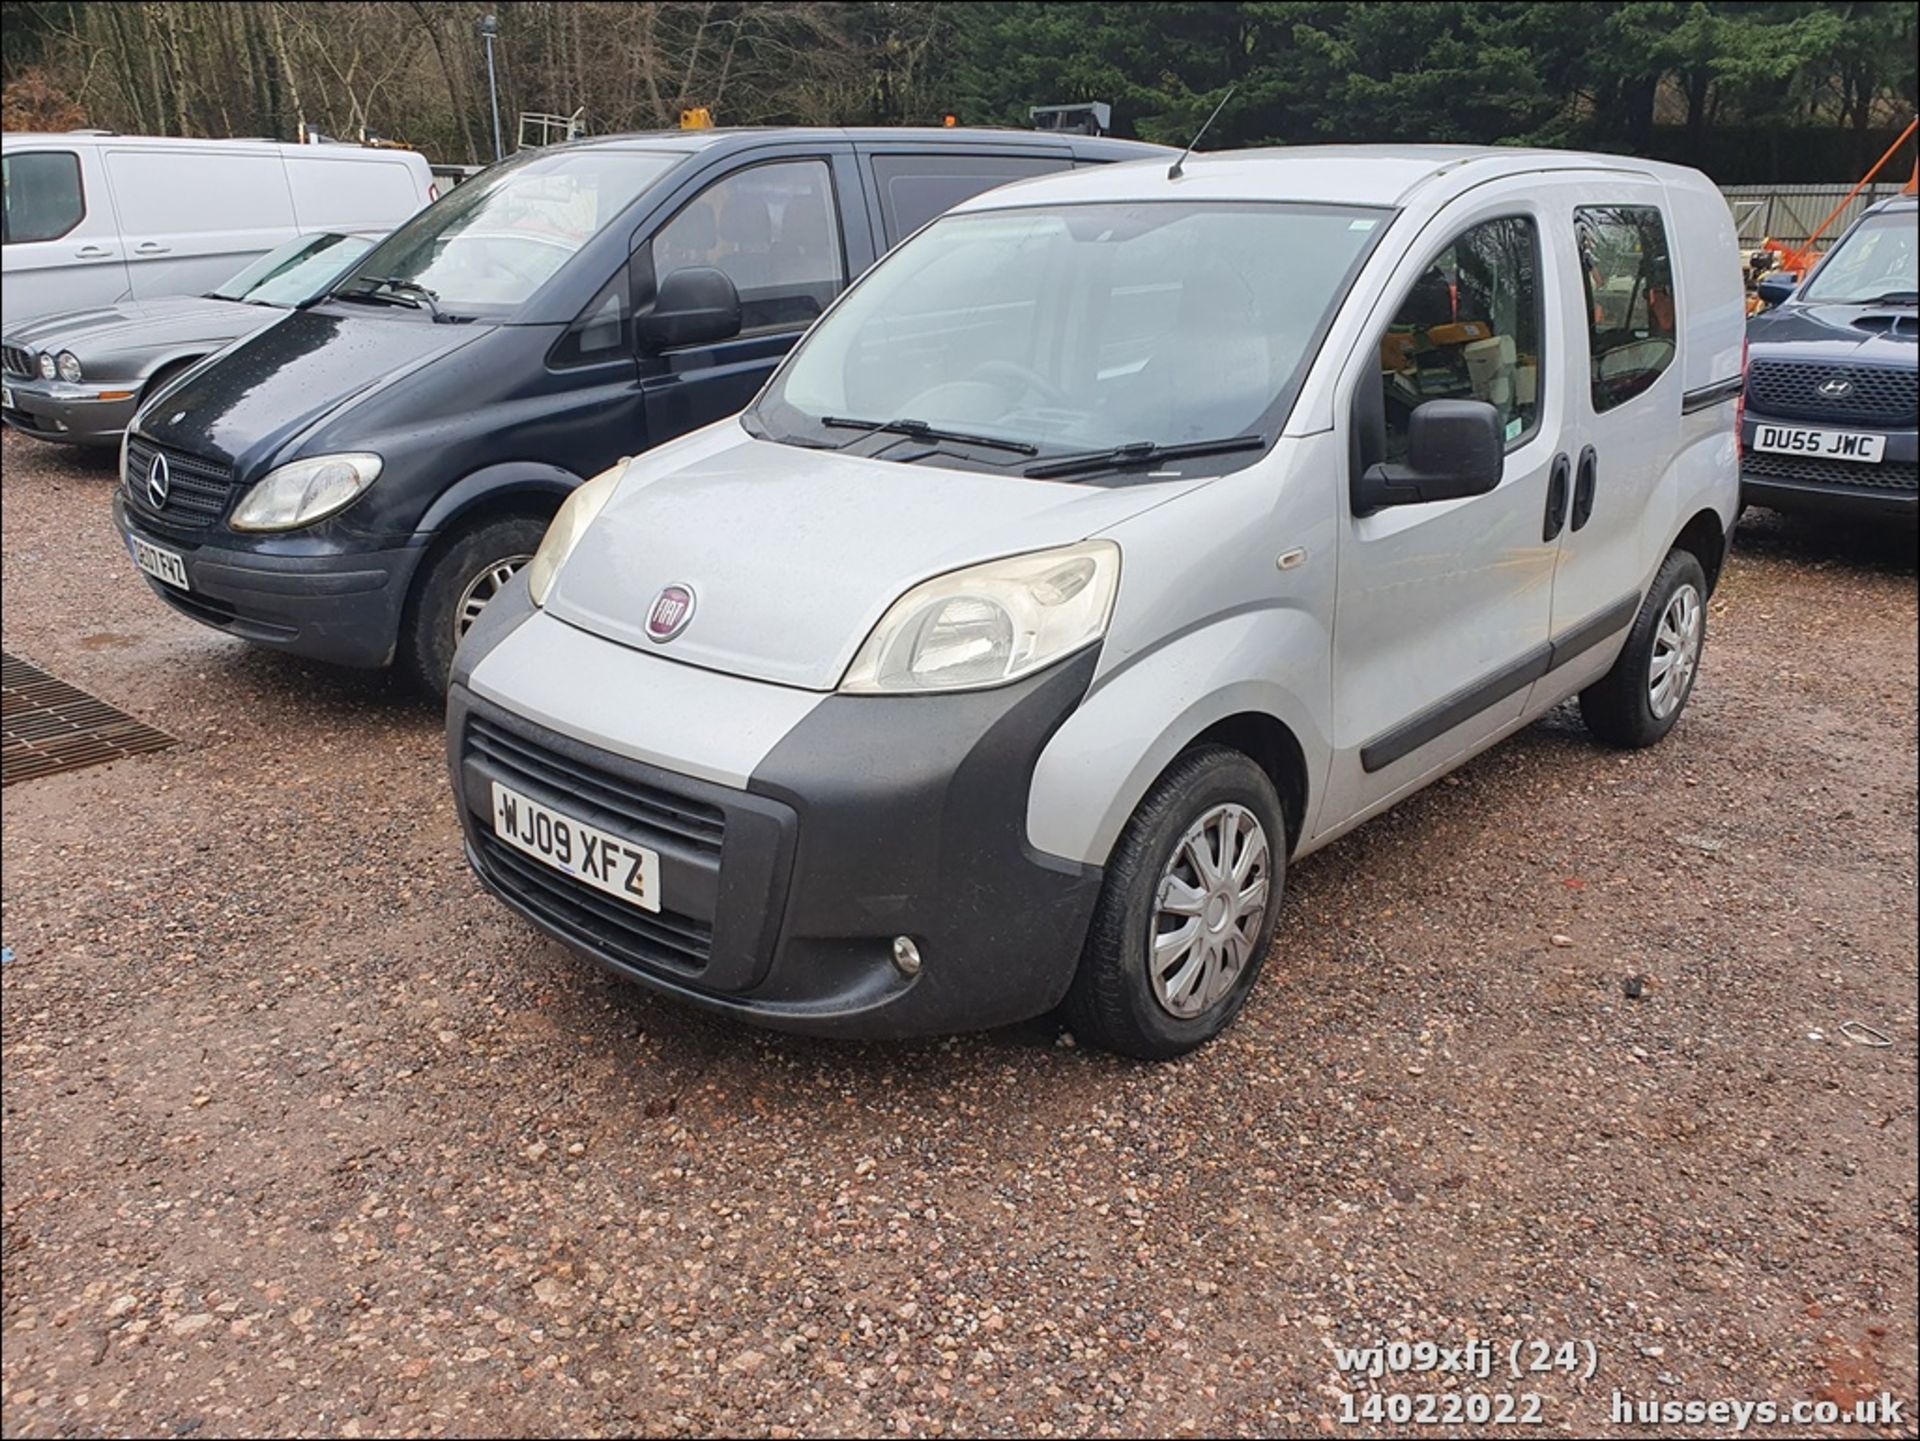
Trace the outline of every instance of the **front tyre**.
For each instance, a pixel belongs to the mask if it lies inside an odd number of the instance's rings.
[[[1223,1030],[1245,1002],[1270,945],[1283,889],[1287,838],[1283,808],[1269,776],[1242,752],[1207,744],[1183,753],[1147,794],[1115,847],[1076,975],[1063,1004],[1064,1017],[1078,1038],[1120,1054],[1148,1060],[1170,1059],[1200,1046]]]
[[[1707,582],[1701,564],[1691,552],[1671,550],[1658,572],[1614,667],[1579,696],[1580,710],[1590,733],[1605,744],[1627,749],[1644,748],[1661,740],[1673,727],[1690,697],[1705,644]]]
[[[430,559],[414,590],[403,625],[396,663],[410,684],[429,696],[442,697],[446,694],[455,648],[486,604],[531,559],[545,533],[546,521],[532,517],[510,516],[487,521],[462,534]]]

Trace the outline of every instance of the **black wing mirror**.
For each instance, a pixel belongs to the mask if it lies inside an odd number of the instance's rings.
[[[1499,412],[1487,402],[1465,400],[1430,400],[1412,409],[1409,421],[1409,450],[1406,464],[1375,463],[1362,470],[1352,491],[1355,514],[1366,514],[1385,507],[1460,498],[1489,493],[1500,484],[1504,466],[1504,434]]]
[[[687,267],[671,271],[659,285],[653,306],[635,319],[636,348],[646,354],[721,341],[738,335],[741,328],[741,302],[735,285],[725,273],[712,267]]]
[[[1798,288],[1798,278],[1789,274],[1775,272],[1763,276],[1755,283],[1755,293],[1765,306],[1774,307],[1790,299]]]

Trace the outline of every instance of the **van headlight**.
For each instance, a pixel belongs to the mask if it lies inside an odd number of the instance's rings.
[[[236,531],[275,532],[293,530],[312,524],[347,507],[375,481],[382,470],[381,456],[369,453],[350,453],[306,458],[276,468],[250,488],[236,507],[228,525]]]
[[[1001,559],[934,578],[910,590],[890,607],[861,647],[839,688],[843,693],[890,694],[987,688],[1011,682],[1048,666],[1104,636],[1109,622],[1120,574],[1120,549],[1110,541],[1091,541],[1057,549]]]
[[[536,606],[543,606],[556,576],[577,543],[614,493],[628,462],[624,459],[585,482],[571,493],[555,515],[533,558],[526,567],[530,596]]]

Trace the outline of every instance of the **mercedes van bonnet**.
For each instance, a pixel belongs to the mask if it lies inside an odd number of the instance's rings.
[[[1020,182],[966,202],[894,251],[826,312],[747,410],[594,478],[567,500],[527,568],[481,616],[454,659],[448,751],[471,861],[497,896],[574,949],[662,992],[775,1027],[869,1038],[987,1027],[1061,1006],[1080,1039],[1148,1058],[1198,1046],[1235,1016],[1267,956],[1287,866],[1573,695],[1602,742],[1645,747],[1672,729],[1696,681],[1711,590],[1737,513],[1743,299],[1736,241],[1725,201],[1699,173],[1614,156],[1418,148],[1259,151],[1122,165]]]

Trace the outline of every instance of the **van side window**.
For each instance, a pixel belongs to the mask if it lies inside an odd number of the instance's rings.
[[[23,243],[58,239],[79,224],[86,210],[78,157],[74,153],[49,151],[10,155],[0,161],[4,182],[4,243]]]
[[[987,155],[918,155],[882,154],[872,157],[872,170],[877,186],[881,214],[890,244],[898,242],[927,222],[974,195],[1021,178],[1070,169],[1069,158]]]
[[[837,212],[827,164],[816,159],[760,165],[722,178],[693,199],[652,240],[652,255],[656,284],[677,269],[700,266],[718,268],[732,280],[741,297],[743,333],[802,328],[816,318],[846,284]]]
[[[1506,217],[1477,224],[1454,239],[1417,278],[1380,342],[1388,461],[1405,461],[1412,410],[1436,397],[1486,401],[1499,412],[1509,451],[1525,441],[1539,421],[1541,297],[1538,235],[1534,223],[1526,217]]]
[[[1574,219],[1590,327],[1591,390],[1594,412],[1605,412],[1647,391],[1671,363],[1676,349],[1676,315],[1670,255],[1660,212],[1652,207],[1593,207],[1576,209]]]

